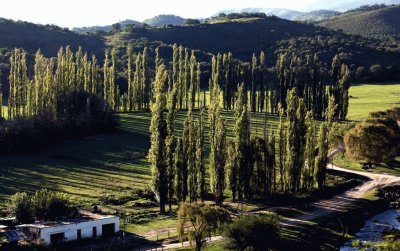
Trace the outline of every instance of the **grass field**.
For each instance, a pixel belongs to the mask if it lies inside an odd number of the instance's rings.
[[[399,106],[400,102],[400,84],[396,83],[389,84],[359,84],[355,85],[350,88],[350,94],[348,119],[353,120],[360,120],[368,116],[370,112],[383,111],[396,106]]]
[[[99,204],[99,198],[105,194],[129,192],[133,188],[147,188],[150,180],[150,171],[146,157],[149,146],[149,134],[150,114],[146,112],[120,113],[120,124],[118,130],[112,133],[99,135],[82,139],[69,140],[57,145],[28,154],[9,155],[0,157],[0,207],[10,195],[20,191],[32,192],[41,188],[46,188],[67,193],[74,197],[75,201],[84,207],[88,207],[94,203]],[[367,116],[369,112],[383,110],[396,105],[397,101],[397,95],[400,91],[400,85],[361,85],[353,86],[350,91],[351,95],[349,113],[349,119],[359,120]],[[168,218],[151,218],[146,222],[138,224],[130,224],[126,227],[129,232],[140,233],[155,229],[175,226],[175,220],[173,216]],[[260,114],[252,114],[252,134],[263,135],[264,115]],[[228,137],[232,137],[233,121],[233,113],[223,111],[222,115],[228,125]],[[176,134],[180,135],[182,128],[182,124],[186,118],[186,112],[182,111],[177,114]],[[275,115],[266,117],[268,131],[277,129],[278,119]],[[143,210],[139,207],[106,206],[112,209],[126,209],[136,214]],[[156,213],[157,206],[145,209],[146,213]],[[205,116],[206,130],[208,115],[206,111]],[[206,152],[208,148],[208,140],[206,135]],[[198,118],[198,111],[194,111],[194,116]]]
[[[348,120],[361,120],[369,115],[370,112],[383,111],[400,105],[400,84],[394,83],[389,83],[387,84],[363,84],[355,85],[350,88],[350,94]],[[378,173],[385,173],[400,176],[400,156],[393,163],[387,164],[380,164],[369,170],[370,171]],[[342,155],[337,155],[333,161],[336,165],[355,170],[362,170],[362,166],[361,164],[351,160]]]

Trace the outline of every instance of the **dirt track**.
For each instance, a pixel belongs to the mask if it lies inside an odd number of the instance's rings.
[[[314,209],[306,213],[290,218],[286,218],[282,223],[282,225],[289,225],[294,226],[309,221],[314,221],[321,217],[325,217],[333,213],[344,212],[350,208],[356,201],[362,198],[368,192],[372,190],[387,186],[400,185],[400,177],[383,174],[378,174],[362,171],[357,171],[341,168],[333,165],[329,165],[328,168],[332,170],[349,173],[357,174],[369,178],[369,180],[360,185],[341,194],[328,199],[320,200],[309,205]],[[159,247],[158,250],[169,250],[184,246],[189,246],[188,242],[181,244],[166,244]],[[221,235],[211,238],[211,242],[218,241],[222,239]],[[254,213],[261,213],[269,211],[273,211],[277,208],[270,208],[272,209],[253,212]],[[140,247],[140,249],[133,249],[136,250],[156,250],[149,247]]]

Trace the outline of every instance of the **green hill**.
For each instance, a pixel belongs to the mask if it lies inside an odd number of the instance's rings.
[[[97,54],[104,49],[104,44],[103,39],[96,35],[92,34],[78,34],[67,29],[52,25],[39,25],[27,22],[19,21],[14,21],[6,19],[0,19],[0,48],[8,48],[21,47],[33,54],[40,48],[45,55],[50,56],[55,56],[60,47],[70,45],[72,49],[76,50],[80,45],[86,50]]]
[[[106,25],[102,26],[97,26],[81,27],[77,27],[72,29],[72,31],[80,33],[91,32],[103,31],[108,32],[113,30],[113,25]],[[126,19],[128,20],[121,21],[116,24],[119,24],[122,29],[125,29],[127,26],[132,25],[141,26],[144,24],[135,20],[134,20]]]
[[[304,15],[299,16],[294,19],[295,21],[308,22],[315,22],[327,19],[328,18],[330,18],[334,16],[340,15],[341,13],[336,11],[330,10],[317,10],[315,11],[309,12],[304,14]]]
[[[322,21],[317,25],[331,29],[342,31],[348,34],[365,36],[370,37],[393,37],[399,40],[400,36],[400,5],[392,6],[371,10],[363,10],[353,11]]]
[[[177,25],[175,26],[183,25],[185,21],[185,19],[181,17],[173,15],[159,15],[152,18],[144,20],[143,23],[145,23],[152,26],[160,27],[166,25]]]
[[[393,66],[398,61],[400,49],[398,44],[392,45],[379,40],[353,36],[309,24],[290,21],[274,17],[246,17],[237,19],[219,19],[210,23],[188,26],[178,26],[158,28],[152,27],[137,27],[107,36],[108,44],[125,44],[139,39],[151,41],[160,41],[166,44],[179,44],[189,48],[211,53],[226,52],[232,52],[235,58],[250,61],[253,53],[265,52],[267,56],[267,63],[270,67],[275,65],[277,53],[287,50],[295,51],[297,53],[318,53],[328,64],[337,53],[344,53],[349,64],[361,65],[369,67],[374,64],[380,64],[384,66]],[[390,47],[390,50],[385,50]]]
[[[224,52],[232,52],[234,56],[240,59],[250,59],[254,52],[258,53],[263,50],[272,56],[277,45],[277,41],[285,40],[292,37],[307,36],[315,36],[320,29],[316,27],[272,17],[265,18],[245,18],[234,20],[221,21],[210,24],[203,24],[192,26],[178,26],[159,28],[136,28],[129,32],[125,32],[122,39],[131,40],[141,38],[145,38],[151,41],[161,41],[167,44],[180,44],[186,47],[213,53]]]

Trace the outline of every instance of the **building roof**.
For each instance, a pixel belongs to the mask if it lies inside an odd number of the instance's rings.
[[[117,216],[107,215],[103,215],[95,214],[88,212],[84,211],[80,211],[80,215],[79,217],[60,220],[54,221],[38,221],[34,223],[28,224],[24,224],[16,226],[18,228],[27,227],[32,228],[36,228],[40,229],[54,227],[60,226],[67,225],[77,224],[85,222],[101,220],[103,219],[118,218]]]
[[[27,238],[25,234],[21,231],[19,230],[13,230],[9,231],[6,231],[4,234],[8,242],[11,242],[23,240]]]

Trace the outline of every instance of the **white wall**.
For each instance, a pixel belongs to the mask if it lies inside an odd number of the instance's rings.
[[[65,237],[66,241],[70,241],[77,240],[77,230],[80,229],[81,231],[81,235],[82,239],[87,238],[93,238],[93,227],[97,227],[97,237],[102,237],[102,226],[105,224],[110,224],[114,223],[115,227],[114,232],[119,232],[119,217],[113,217],[111,218],[107,218],[78,223],[74,223],[66,225],[59,225],[51,227],[46,227],[41,229],[40,234],[40,238],[44,240],[45,243],[50,243],[50,235],[64,232]]]

